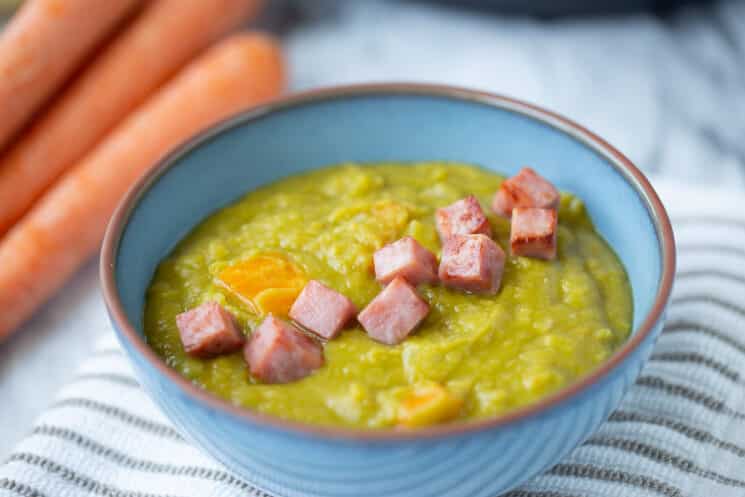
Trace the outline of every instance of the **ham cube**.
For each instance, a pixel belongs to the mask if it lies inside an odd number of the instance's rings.
[[[413,331],[429,312],[429,305],[417,293],[414,287],[401,277],[396,277],[368,304],[358,316],[358,320],[372,339],[385,344],[392,345],[400,343]]]
[[[356,314],[357,310],[353,303],[347,297],[316,280],[311,280],[305,286],[293,304],[288,315],[298,324],[323,338],[328,340],[336,337],[344,327]]]
[[[475,235],[460,235],[450,238],[443,247],[439,269],[439,279],[445,286],[474,293],[494,294],[499,290],[504,269],[505,259],[505,254],[499,245],[486,235],[477,234]]]
[[[176,321],[182,343],[187,354],[201,358],[208,358],[238,350],[244,343],[244,335],[240,331],[233,315],[214,302],[207,302],[199,306],[177,315]]]
[[[512,255],[530,257],[550,260],[556,258],[557,248],[557,209],[525,208],[515,208],[512,214],[510,243]]]
[[[518,207],[557,208],[559,204],[560,196],[559,192],[552,184],[529,167],[525,167],[516,175],[504,181],[495,195],[492,206],[493,210],[498,214],[507,218],[511,217],[513,208]]]
[[[244,348],[244,358],[249,365],[250,373],[256,378],[263,382],[272,384],[287,383],[299,380],[309,375],[315,370],[321,367],[324,362],[322,346],[289,323],[269,314],[254,331]]]
[[[422,246],[413,237],[405,237],[377,250],[373,255],[374,266],[376,279],[385,285],[398,276],[405,278],[410,284],[416,286],[422,283],[433,283],[437,281],[437,261],[434,254]]]
[[[461,234],[473,234],[480,233],[491,237],[491,228],[487,219],[478,201],[472,194],[446,207],[436,210],[436,222],[437,230],[443,243],[451,236]]]

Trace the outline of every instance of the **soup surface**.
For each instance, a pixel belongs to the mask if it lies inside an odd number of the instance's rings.
[[[625,271],[612,250],[595,231],[580,199],[563,192],[559,211],[558,256],[553,262],[508,255],[510,222],[493,214],[488,207],[503,177],[473,166],[435,162],[411,164],[339,165],[284,179],[252,192],[201,222],[158,267],[147,294],[144,322],[147,341],[167,363],[196,384],[240,406],[292,420],[318,424],[376,428],[400,425],[402,409],[445,392],[447,397],[430,411],[424,410],[408,425],[426,425],[442,420],[442,411],[450,411],[447,417],[464,420],[496,415],[531,403],[582,376],[603,362],[629,335],[632,321],[632,295]],[[495,296],[470,295],[440,286],[421,285],[418,292],[431,305],[431,312],[413,335],[396,347],[373,342],[357,324],[324,345],[325,366],[298,382],[274,385],[262,384],[250,376],[241,352],[212,359],[198,359],[185,355],[176,324],[176,315],[209,300],[217,302],[233,313],[248,336],[268,311],[280,315],[305,281],[316,278],[350,298],[360,310],[381,290],[372,273],[372,252],[408,234],[439,256],[441,245],[434,225],[434,210],[474,193],[488,213],[495,239],[508,253],[501,291]],[[265,275],[243,282],[242,292],[255,296],[252,302],[240,297],[225,282],[237,269]]]

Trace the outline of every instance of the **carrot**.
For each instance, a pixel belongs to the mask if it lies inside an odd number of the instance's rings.
[[[201,129],[238,110],[277,96],[285,84],[282,54],[273,40],[255,33],[233,36],[213,47],[187,66],[159,91],[119,125],[73,168],[64,175],[8,233],[0,245],[0,340],[6,337],[56,291],[97,249],[109,218],[119,200],[136,179],[164,153]]]
[[[4,146],[47,98],[64,83],[67,77],[76,69],[83,59],[141,0],[27,0],[0,35],[0,107],[2,114],[0,121],[0,147]]]
[[[150,3],[145,10],[84,72],[7,152],[0,162],[0,236],[31,207],[36,198],[61,174],[78,160],[106,133],[193,56],[216,38],[258,12],[261,3],[257,0],[161,0]]]

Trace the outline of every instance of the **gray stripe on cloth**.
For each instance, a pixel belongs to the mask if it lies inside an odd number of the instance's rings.
[[[714,268],[709,269],[702,269],[678,271],[676,274],[676,278],[681,279],[706,278],[705,277],[722,279],[725,280],[740,284],[745,284],[745,277],[739,275],[726,272]]]
[[[150,433],[177,441],[186,442],[174,428],[131,413],[121,408],[86,398],[75,397],[60,400],[50,406],[50,410],[70,407],[83,409],[92,410],[107,416],[115,418],[129,425]]]
[[[2,478],[0,481],[0,489],[9,491],[23,497],[46,497],[46,495],[31,486],[25,484],[9,478]]]
[[[674,297],[671,301],[671,306],[680,306],[684,304],[698,303],[703,304],[709,304],[716,307],[727,310],[740,315],[741,317],[745,317],[745,308],[737,304],[729,302],[719,297],[706,294],[692,294],[678,297]]]
[[[122,386],[139,388],[140,386],[139,382],[132,376],[115,373],[107,373],[102,372],[98,373],[82,373],[75,376],[71,381],[71,383],[75,383],[92,380],[99,380],[117,384]]]
[[[584,446],[591,446],[608,447],[624,451],[643,456],[655,462],[672,466],[684,472],[694,474],[701,477],[706,478],[721,484],[743,488],[745,488],[745,481],[725,476],[713,471],[703,469],[690,460],[681,457],[652,445],[634,440],[601,436],[597,436],[591,438],[585,442]]]
[[[660,352],[651,354],[650,361],[659,362],[685,363],[703,366],[715,371],[728,379],[739,383],[740,377],[738,372],[733,370],[719,361],[695,352]]]
[[[681,497],[682,493],[680,489],[655,478],[614,469],[605,468],[589,464],[565,463],[560,463],[548,470],[547,475],[563,477],[581,478],[621,484],[632,486],[651,491],[669,497]]]
[[[681,320],[670,321],[663,330],[663,334],[684,333],[692,333],[704,335],[717,340],[728,345],[744,355],[745,353],[745,345],[717,328],[699,323],[692,320]]]
[[[101,495],[108,497],[176,497],[172,494],[157,494],[138,492],[120,489],[76,472],[65,466],[48,458],[34,454],[24,452],[12,453],[8,459],[7,463],[19,463],[37,467],[49,473],[52,473],[61,478],[90,493]]]
[[[725,414],[740,419],[745,419],[745,414],[738,411],[725,404],[726,403],[714,397],[687,386],[669,382],[662,378],[657,376],[646,375],[640,377],[635,384],[636,385],[660,390],[670,395],[686,399],[690,401],[698,404],[714,412]]]
[[[518,490],[514,491],[511,491],[507,493],[500,496],[501,497],[578,497],[578,494],[569,494],[551,491],[537,491]]]
[[[256,488],[225,471],[204,467],[167,464],[142,459],[138,459],[99,442],[78,432],[58,426],[40,425],[33,429],[32,435],[54,437],[73,444],[90,452],[95,456],[104,458],[129,469],[145,472],[170,474],[170,475],[203,479],[238,487],[242,490],[249,491],[254,495],[267,495]]]
[[[745,458],[745,448],[739,446],[730,442],[722,440],[708,431],[699,428],[693,427],[680,421],[673,420],[664,416],[649,415],[633,412],[619,410],[612,413],[607,422],[612,423],[638,423],[659,426],[667,428],[695,441],[712,445],[719,449],[730,452],[739,457]]]

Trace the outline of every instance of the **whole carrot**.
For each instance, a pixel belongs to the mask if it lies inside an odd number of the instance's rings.
[[[30,208],[35,199],[62,173],[76,162],[107,132],[197,53],[215,39],[257,13],[260,6],[259,0],[159,0],[151,3],[104,51],[84,72],[7,152],[0,162],[0,236]]]
[[[2,114],[0,121],[0,149],[24,125],[44,101],[56,90],[78,66],[95,45],[103,39],[142,0],[27,0],[0,34],[0,107]]]
[[[284,71],[281,53],[274,41],[264,35],[244,34],[231,37],[212,48],[187,66],[159,91],[119,125],[77,165],[64,175],[11,230],[0,243],[0,333],[0,340],[6,337],[56,291],[81,264],[97,250],[107,222],[117,203],[133,182],[155,161],[171,148],[208,125],[240,109],[273,98],[281,92],[284,84]]]

